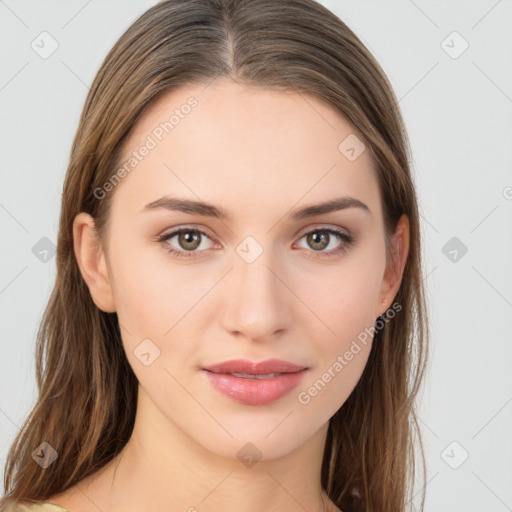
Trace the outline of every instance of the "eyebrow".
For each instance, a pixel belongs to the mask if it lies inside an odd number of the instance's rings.
[[[221,207],[210,204],[205,202],[168,196],[164,196],[146,205],[140,212],[152,211],[161,208],[173,211],[178,211],[195,215],[207,216],[225,220],[230,218],[229,212]],[[349,196],[345,196],[314,205],[307,206],[291,212],[288,217],[294,220],[300,220],[353,207],[358,208],[372,215],[372,212],[366,204],[355,198]]]

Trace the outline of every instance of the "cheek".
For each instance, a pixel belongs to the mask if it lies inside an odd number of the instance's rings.
[[[318,330],[319,323],[317,319],[308,322],[309,336],[313,343],[317,359],[315,367],[298,392],[297,399],[307,414],[317,415],[326,421],[345,403],[359,380],[366,366],[371,349],[375,321],[374,312],[380,284],[377,273],[348,270],[342,272],[326,286],[324,294],[317,293],[310,297],[312,308],[322,312],[323,326]]]
[[[314,349],[317,356],[317,363],[310,377],[301,388],[302,395],[298,397],[301,404],[311,404],[318,413],[328,418],[342,405],[350,395],[360,378],[366,365],[371,350],[375,321],[375,309],[379,296],[385,263],[384,248],[376,244],[348,257],[334,271],[333,267],[317,272],[314,279],[308,279],[309,294],[306,296],[311,310],[315,311],[322,322],[312,316],[302,324],[314,344]]]
[[[113,250],[111,260],[115,301],[123,339],[129,357],[133,357],[133,352],[143,340],[150,339],[160,351],[159,365],[165,361],[167,365],[174,366],[176,361],[188,357],[194,353],[195,345],[200,338],[198,331],[201,325],[200,318],[204,299],[215,282],[217,277],[207,270],[200,274],[192,265],[173,264],[168,258],[165,250],[157,247],[149,248],[142,245],[127,253]],[[171,346],[173,357],[169,354]],[[175,357],[180,352],[179,358]]]
[[[375,308],[379,295],[381,282],[378,275],[371,268],[361,271],[354,271],[347,275],[337,292],[337,296],[338,314],[333,313],[336,330],[341,333],[349,331],[354,331],[349,326],[360,329],[372,324],[375,320]]]
[[[133,343],[140,341],[140,337],[158,340],[163,340],[165,335],[177,321],[178,313],[182,315],[187,293],[179,276],[179,272],[171,272],[169,266],[165,264],[165,254],[161,254],[158,250],[149,251],[142,246],[140,248],[134,247],[129,251],[124,252],[113,249],[111,258],[113,290],[119,321],[126,328],[123,335],[133,336]]]
[[[301,279],[300,292],[304,302],[315,315],[308,315],[312,322],[315,316],[315,321],[318,328],[317,335],[321,333],[321,337],[327,341],[327,347],[332,346],[338,348],[364,328],[374,324],[376,307],[379,297],[382,281],[382,266],[379,259],[370,254],[366,257],[360,253],[343,262],[337,267],[324,268],[312,273],[303,273],[309,277]]]
[[[375,288],[371,281],[366,282],[354,281],[354,283],[346,282],[346,286],[338,291],[326,304],[324,311],[329,311],[329,317],[326,322],[330,328],[327,335],[315,338],[318,342],[316,348],[319,359],[318,369],[321,373],[328,370],[337,374],[343,370],[343,377],[336,379],[339,385],[343,379],[350,386],[352,381],[357,380],[364,368],[371,347],[373,327],[375,323],[373,298],[375,293]],[[336,364],[341,356],[343,368]]]

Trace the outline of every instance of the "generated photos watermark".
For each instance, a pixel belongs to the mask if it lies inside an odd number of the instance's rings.
[[[319,394],[326,386],[330,382],[360,353],[362,349],[360,343],[366,347],[369,340],[373,339],[376,332],[384,328],[385,325],[393,319],[398,312],[402,310],[402,305],[396,302],[377,319],[374,326],[365,329],[357,335],[356,339],[353,340],[349,349],[345,351],[342,355],[338,355],[336,359],[309,388],[298,393],[297,398],[300,404],[305,405],[309,404],[313,398]]]
[[[175,109],[169,119],[160,123],[147,136],[144,142],[138,149],[133,151],[132,154],[102,186],[94,189],[93,194],[96,198],[100,200],[104,198],[108,192],[112,191],[126,175],[130,173],[164,138],[167,135],[173,130],[191,113],[192,109],[198,105],[198,101],[192,95],[186,103]]]

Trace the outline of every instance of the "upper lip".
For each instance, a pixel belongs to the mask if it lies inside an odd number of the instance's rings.
[[[282,360],[276,359],[270,359],[258,362],[241,359],[235,359],[208,366],[202,369],[216,373],[243,373],[251,375],[263,375],[273,373],[294,373],[306,369],[306,367]]]

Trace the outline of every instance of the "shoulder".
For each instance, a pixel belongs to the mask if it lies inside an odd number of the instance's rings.
[[[47,501],[31,502],[30,504],[29,502],[19,503],[12,508],[3,509],[2,508],[0,512],[64,512],[70,512],[69,510],[58,505]]]

